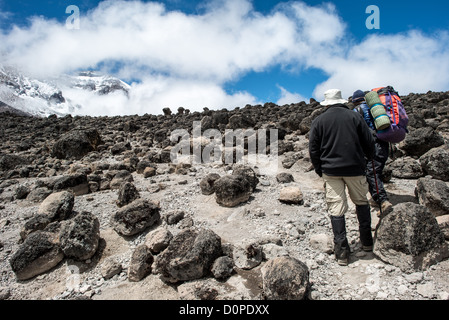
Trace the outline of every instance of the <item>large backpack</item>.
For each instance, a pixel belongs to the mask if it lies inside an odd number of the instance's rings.
[[[398,143],[404,140],[408,132],[407,128],[409,120],[406,111],[400,98],[398,92],[395,91],[393,87],[388,86],[373,89],[372,91],[377,92],[381,102],[384,105],[386,113],[390,120],[390,125],[385,129],[381,130],[377,130],[377,137],[381,140],[392,143]]]

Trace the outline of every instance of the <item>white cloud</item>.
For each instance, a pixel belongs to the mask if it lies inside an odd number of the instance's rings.
[[[397,35],[375,35],[355,44],[334,4],[312,6],[300,1],[291,1],[278,5],[271,13],[264,15],[255,11],[250,0],[215,0],[206,2],[200,13],[188,15],[178,11],[168,11],[161,3],[151,2],[110,0],[101,2],[93,11],[81,12],[81,30],[69,30],[64,24],[38,17],[34,18],[30,26],[0,32],[2,63],[15,65],[41,76],[65,73],[75,70],[95,68],[101,63],[104,72],[112,73],[126,80],[136,80],[132,87],[130,100],[122,103],[121,99],[98,101],[94,104],[83,98],[89,114],[158,113],[167,106],[175,109],[179,106],[192,109],[232,107],[260,103],[249,92],[226,93],[223,86],[250,72],[264,71],[273,66],[280,65],[300,71],[306,68],[320,69],[330,77],[325,82],[317,85],[313,96],[320,100],[325,90],[336,87],[342,89],[345,96],[349,96],[357,89],[368,89],[382,85],[392,85],[403,94],[414,91],[445,90],[449,87],[449,38],[445,32],[430,36],[416,32]],[[280,87],[281,94],[278,103],[289,103],[303,98]]]
[[[278,87],[281,91],[281,96],[277,102],[275,103],[278,105],[282,106],[287,104],[298,103],[302,101],[306,101],[306,97],[305,99],[301,94],[296,93],[292,93],[287,90],[281,86],[279,84]]]
[[[398,92],[405,95],[412,92],[425,92],[429,90],[438,91],[445,91],[449,89],[449,37],[447,32],[442,32],[429,37],[415,30],[404,34],[392,35],[377,35],[369,37],[359,44],[349,49],[348,54],[343,57],[327,57],[319,64],[320,68],[330,74],[329,79],[316,87],[315,95],[321,97],[328,88],[340,88],[344,96],[350,97],[356,89],[369,90],[382,86],[393,85]]]

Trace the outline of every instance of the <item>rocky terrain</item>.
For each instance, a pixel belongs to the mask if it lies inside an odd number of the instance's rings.
[[[280,107],[270,103],[231,110],[207,110],[192,113],[180,107],[176,112],[164,108],[164,114],[120,117],[29,117],[9,112],[0,113],[0,300],[57,300],[80,299],[105,300],[267,300],[281,299],[346,300],[449,300],[449,92],[429,92],[402,97],[410,119],[407,139],[394,147],[384,178],[391,201],[394,205],[393,211],[379,220],[376,208],[372,208],[373,226],[376,242],[373,253],[362,252],[358,236],[358,226],[352,203],[347,218],[348,234],[352,252],[349,267],[340,267],[333,256],[332,233],[324,199],[323,183],[312,169],[308,156],[308,133],[312,120],[324,110],[315,100]],[[170,134],[179,128],[191,133],[195,121],[201,122],[201,130],[216,129],[224,134],[226,129],[278,130],[278,157],[269,157],[271,170],[252,164],[201,163],[185,161],[176,164],[171,161],[170,154],[179,141],[170,141]],[[211,142],[199,141],[201,151]]]

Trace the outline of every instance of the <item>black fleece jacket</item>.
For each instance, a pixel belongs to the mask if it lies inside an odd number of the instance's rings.
[[[309,151],[311,160],[315,170],[318,175],[322,176],[323,173],[330,176],[360,176],[365,175],[366,163],[365,157],[369,160],[373,159],[375,152],[375,144],[373,136],[368,126],[360,114],[353,111],[343,104],[337,104],[328,107],[325,112],[316,118],[312,123],[309,135]]]

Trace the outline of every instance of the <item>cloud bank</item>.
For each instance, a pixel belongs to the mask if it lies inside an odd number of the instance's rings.
[[[84,69],[97,69],[116,76],[130,83],[132,88],[129,101],[118,100],[90,103],[88,98],[84,98],[85,113],[96,115],[159,113],[166,106],[175,110],[181,106],[196,111],[206,107],[213,109],[241,107],[250,104],[264,103],[248,92],[229,93],[224,90],[225,84],[237,80],[249,72],[261,72],[271,67],[280,65],[298,72],[310,68],[322,70],[329,77],[324,83],[316,84],[314,98],[322,99],[323,92],[330,88],[341,88],[344,96],[349,96],[357,89],[368,89],[382,85],[392,84],[401,93],[447,90],[449,86],[449,41],[447,32],[426,35],[416,31],[395,35],[375,35],[358,42],[352,39],[343,20],[339,17],[335,5],[329,3],[313,7],[301,1],[284,2],[265,15],[255,11],[250,0],[215,0],[207,3],[198,14],[187,14],[177,11],[168,11],[163,4],[155,2],[129,1],[103,1],[94,9],[80,15],[80,30],[71,30],[63,23],[35,16],[28,27],[14,27],[8,31],[0,31],[0,53],[4,64],[16,66],[39,77],[52,76]],[[279,103],[293,103],[295,99],[304,99],[299,93],[290,93],[278,82]]]

